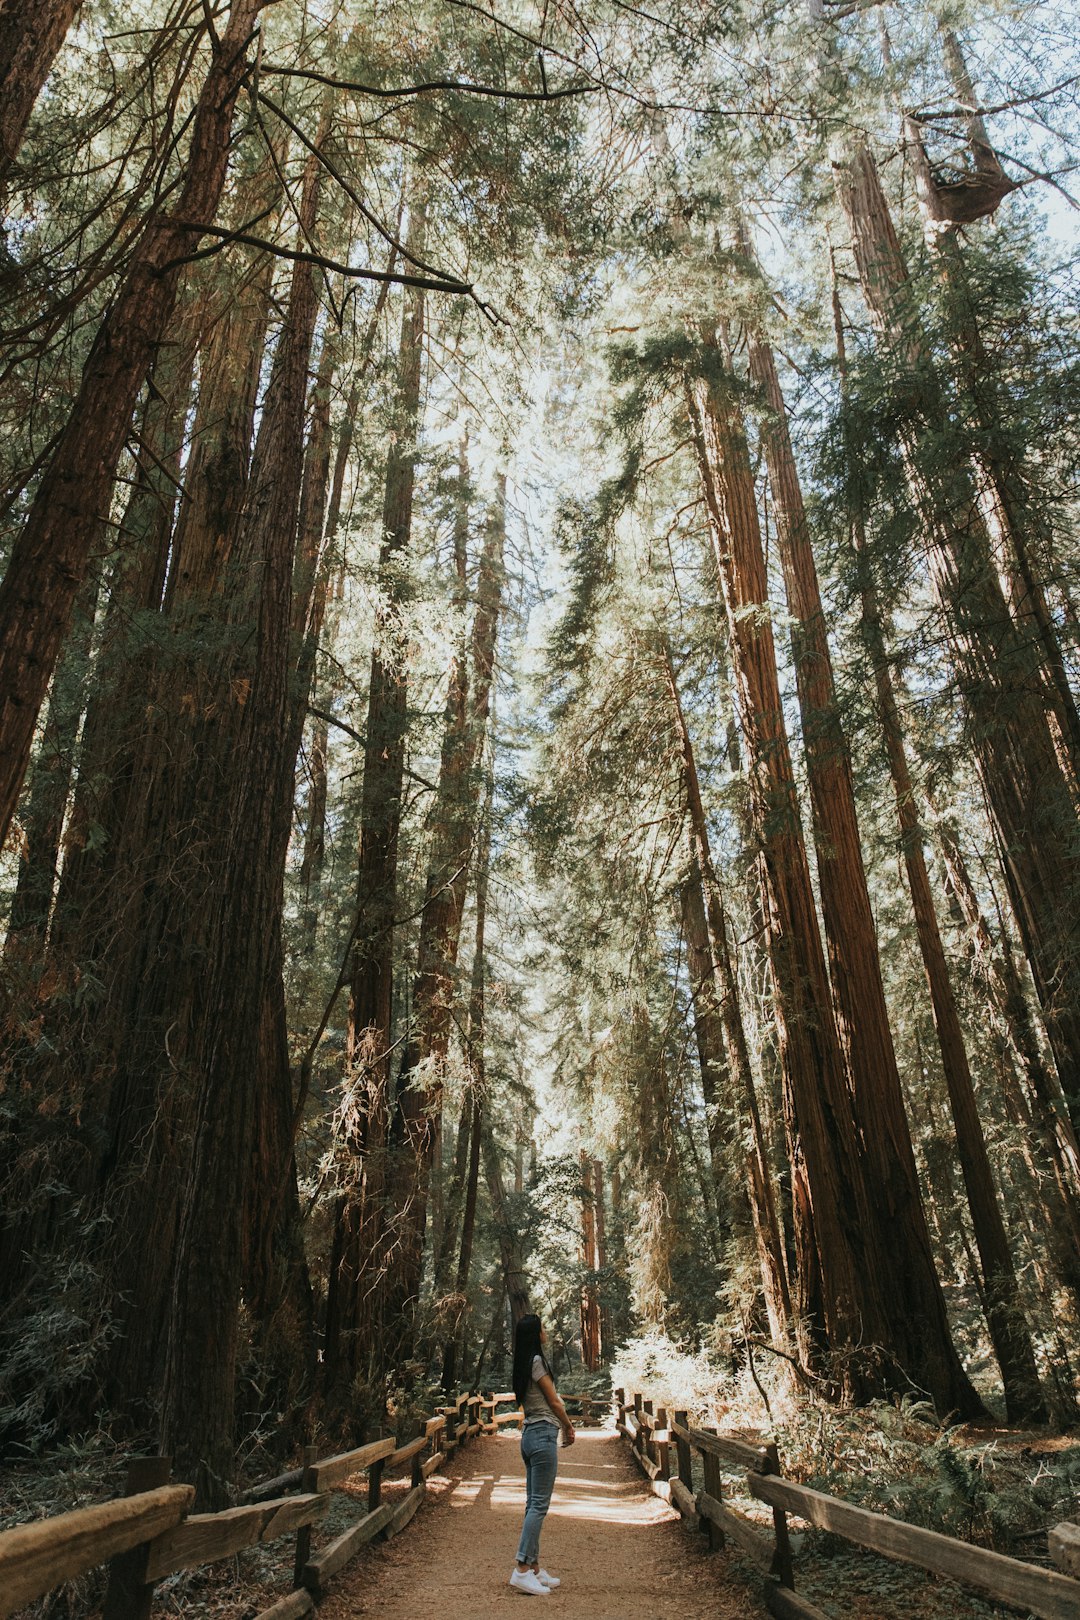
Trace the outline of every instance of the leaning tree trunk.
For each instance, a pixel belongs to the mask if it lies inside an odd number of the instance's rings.
[[[922,521],[930,577],[945,620],[953,665],[970,721],[972,745],[996,833],[1011,900],[1036,985],[1062,1083],[1072,1107],[1080,1108],[1080,954],[1076,945],[1077,889],[1077,824],[1069,784],[1063,774],[1045,699],[1045,685],[1036,643],[1013,621],[994,567],[990,540],[964,454],[948,454],[952,435],[945,398],[918,321],[906,267],[871,154],[861,141],[835,165],[838,195],[848,220],[864,296],[884,351],[901,374],[905,405],[899,428],[913,501]]]
[[[793,1301],[804,1356],[822,1367],[829,1352],[840,1359],[836,1385],[852,1399],[907,1385],[896,1351],[884,1295],[891,1283],[880,1249],[833,1016],[782,710],[771,625],[765,613],[768,596],[753,478],[743,423],[730,396],[699,376],[687,380],[687,403],[727,614],[736,687],[749,759],[752,811],[765,876],[769,950],[784,1082],[784,1107],[791,1168],[796,1267]],[[954,1355],[938,1358],[932,1394],[944,1409],[973,1414],[983,1409]]]
[[[338,1202],[327,1298],[323,1391],[331,1405],[343,1404],[358,1373],[381,1370],[383,1301],[390,1261],[386,1249],[386,1194],[393,1003],[394,927],[407,713],[407,634],[399,620],[411,534],[426,308],[423,288],[411,287],[405,291],[398,354],[398,378],[393,431],[385,475],[380,562],[392,608],[378,617],[371,669],[361,802],[357,906],[358,928],[350,968],[350,999],[346,1061],[358,1101],[345,1143],[352,1181]],[[416,185],[405,246],[414,257],[423,253],[427,204]]]
[[[0,9],[0,184],[4,180],[18,152],[33,110],[53,63],[82,4],[82,0],[8,0]]]
[[[127,274],[101,324],[87,360],[74,406],[44,473],[24,527],[14,545],[0,591],[0,843],[6,836],[28,762],[37,717],[69,622],[75,596],[84,577],[94,537],[109,508],[116,470],[138,396],[172,316],[183,261],[196,249],[217,208],[225,180],[235,105],[247,66],[247,50],[263,0],[234,0],[227,27],[216,48],[194,114],[184,182],[173,212],[153,214],[135,247]]]

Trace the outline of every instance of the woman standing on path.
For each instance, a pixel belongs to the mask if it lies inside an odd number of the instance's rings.
[[[542,1348],[546,1337],[538,1316],[529,1314],[517,1322],[514,1339],[513,1388],[524,1412],[521,1447],[526,1473],[526,1513],[515,1566],[509,1581],[514,1590],[531,1595],[545,1595],[561,1583],[539,1565],[539,1543],[541,1530],[548,1510],[557,1471],[557,1448],[561,1428],[564,1446],[574,1444],[575,1430],[558,1394]]]

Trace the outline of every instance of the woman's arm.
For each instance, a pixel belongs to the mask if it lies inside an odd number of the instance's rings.
[[[563,1432],[565,1445],[573,1444],[575,1437],[575,1429],[557,1392],[553,1379],[550,1374],[546,1373],[537,1380],[540,1389],[559,1422]]]

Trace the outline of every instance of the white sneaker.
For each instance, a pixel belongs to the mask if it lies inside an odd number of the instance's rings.
[[[552,1590],[560,1586],[561,1579],[550,1574],[545,1569],[541,1568],[536,1574],[537,1578],[543,1585]]]
[[[515,1590],[530,1595],[548,1595],[548,1589],[531,1570],[521,1571],[515,1568],[511,1574],[509,1584]]]

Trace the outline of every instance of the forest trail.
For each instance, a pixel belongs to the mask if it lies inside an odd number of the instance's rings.
[[[407,1533],[361,1558],[319,1609],[326,1620],[351,1620],[351,1616],[378,1616],[380,1620],[414,1620],[419,1613],[436,1612],[450,1620],[487,1620],[487,1616],[524,1615],[537,1608],[559,1620],[711,1620],[756,1620],[766,1612],[757,1594],[731,1567],[725,1554],[708,1555],[704,1540],[683,1530],[675,1514],[649,1492],[613,1431],[585,1430],[571,1450],[560,1452],[559,1475],[542,1542],[543,1562],[564,1584],[546,1598],[525,1598],[507,1585],[524,1510],[524,1473],[517,1434],[488,1438],[470,1447],[430,1484],[434,1501],[426,1503]]]

